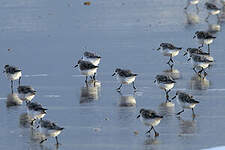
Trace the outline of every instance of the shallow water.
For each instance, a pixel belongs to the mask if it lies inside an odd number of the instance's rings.
[[[2,73],[0,91],[0,111],[2,118],[0,122],[0,149],[11,150],[13,145],[17,150],[28,149],[42,150],[63,149],[128,149],[148,149],[155,150],[168,149],[191,150],[214,147],[224,145],[225,136],[222,132],[225,128],[225,110],[224,61],[224,24],[221,24],[221,31],[216,34],[217,38],[211,46],[213,56],[216,63],[209,69],[207,79],[201,80],[195,77],[191,66],[181,54],[175,58],[175,74],[178,79],[176,84],[170,95],[174,95],[176,90],[184,90],[193,94],[200,103],[195,110],[197,117],[192,121],[191,111],[186,109],[180,118],[176,118],[175,113],[181,110],[174,100],[175,107],[166,107],[162,104],[165,100],[164,92],[153,83],[155,75],[168,72],[167,59],[155,50],[161,42],[172,42],[176,45],[186,48],[199,46],[192,38],[195,30],[207,30],[208,25],[204,20],[207,14],[203,7],[203,3],[200,4],[200,12],[198,16],[194,15],[194,24],[187,24],[187,19],[183,9],[187,2],[176,0],[153,0],[149,1],[143,0],[125,0],[121,1],[109,0],[93,1],[90,6],[84,6],[83,1],[75,0],[58,1],[42,0],[18,0],[14,1],[2,0],[0,4],[0,19],[4,21],[0,23],[1,56],[0,65],[11,64],[20,67],[23,71],[22,84],[31,85],[39,92],[34,99],[48,108],[47,118],[66,128],[59,137],[60,146],[56,148],[54,139],[50,139],[41,145],[33,137],[31,130],[21,123],[21,118],[26,111],[24,104],[21,106],[7,107],[7,97],[10,92],[10,84]],[[85,77],[79,75],[79,71],[72,67],[81,56],[85,47],[101,55],[102,59],[99,68],[97,78],[101,83],[100,87],[92,87],[86,88],[84,82]],[[165,116],[156,129],[160,134],[159,138],[148,137],[144,134],[148,129],[136,119],[139,109],[144,107],[153,109]],[[137,93],[133,93],[132,86],[124,86],[119,94],[115,89],[120,85],[111,75],[116,67],[127,68],[139,74],[136,80]],[[136,101],[136,105],[129,107],[121,107],[121,101]],[[195,8],[189,7],[188,13],[195,13]],[[216,19],[212,16],[209,23],[216,23]],[[136,136],[134,131],[139,132]]]

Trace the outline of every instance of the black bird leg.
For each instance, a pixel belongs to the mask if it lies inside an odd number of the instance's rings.
[[[169,101],[170,102],[169,98],[169,94],[168,94],[171,90],[166,91],[165,89],[166,95],[166,102]]]
[[[202,48],[203,47],[203,43],[202,45],[197,48]]]
[[[136,86],[135,88],[134,82],[132,82],[133,88],[136,92]]]
[[[208,15],[205,19],[206,23],[207,22],[210,15],[208,12]]]
[[[117,89],[118,92],[122,86],[122,83]]]
[[[187,10],[188,6],[189,8],[190,3],[188,1],[187,4],[184,9]]]
[[[154,129],[154,127],[152,127],[154,131],[155,135],[155,137],[159,136],[159,133],[155,131],[157,130]]]
[[[193,69],[196,74],[197,74],[197,70],[196,72],[195,66]]]
[[[210,45],[208,43],[208,53],[210,56]]]
[[[34,121],[37,119],[33,119],[31,122],[31,126],[35,125],[34,124]]]
[[[203,80],[207,75],[206,71],[204,69],[204,75]]]
[[[11,91],[13,95],[13,80],[11,80]]]
[[[176,115],[179,115],[184,112],[184,108],[183,110],[177,113]]]
[[[94,73],[93,80],[96,80],[96,73]]]
[[[56,145],[59,145],[58,138],[57,136],[55,137],[56,141]]]
[[[44,139],[39,143],[41,144],[45,141],[47,141],[47,137],[46,139]]]
[[[21,76],[19,79],[19,85],[20,87],[21,80]]]
[[[196,115],[195,116],[194,109],[192,107],[192,115],[194,119]]]
[[[204,68],[202,68],[198,73],[198,74],[201,78],[201,74],[203,70],[204,72]]]
[[[144,134],[146,134],[150,133],[153,128],[152,126],[149,131],[148,129],[148,131]]]
[[[87,77],[86,75],[85,83],[87,84],[88,75]]]

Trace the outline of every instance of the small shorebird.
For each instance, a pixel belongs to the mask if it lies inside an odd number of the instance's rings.
[[[19,96],[19,98],[26,101],[30,101],[35,97],[36,93],[36,91],[30,86],[22,85],[24,86],[19,86],[17,89]]]
[[[158,115],[155,111],[148,109],[144,109],[142,108],[139,113],[141,113],[136,117],[138,118],[140,117],[141,122],[146,126],[150,127],[150,130],[146,132],[146,134],[151,132],[151,130],[154,130],[155,136],[155,137],[160,135],[158,134],[160,133],[156,132],[157,131],[153,128],[158,125],[163,117],[163,116]]]
[[[187,4],[184,9],[187,10],[187,8],[191,5],[195,5],[196,7],[197,12],[199,12],[199,9],[198,4],[200,0],[187,0]]]
[[[206,45],[208,45],[208,53],[210,56],[210,45],[216,37],[212,36],[209,32],[202,31],[199,31],[195,32],[195,34],[193,38],[193,39],[197,37],[198,43],[202,45],[200,46],[199,47],[199,48],[203,47],[204,43]]]
[[[55,137],[56,141],[56,144],[59,145],[58,139],[57,136],[61,133],[64,128],[60,127],[54,123],[48,120],[40,120],[39,123],[38,127],[41,134],[44,135],[45,138],[40,142],[40,144],[47,140],[49,136],[50,137]]]
[[[47,112],[46,111],[47,109],[42,107],[42,105],[36,102],[26,101],[27,111],[28,115],[32,118],[31,125],[33,125],[34,121],[38,120],[36,119],[41,119],[45,116]]]
[[[132,73],[131,70],[126,70],[118,68],[117,68],[113,74],[112,76],[116,75],[117,79],[121,84],[117,89],[117,91],[121,91],[120,90],[123,84],[128,84],[132,83],[133,85],[133,89],[136,90],[136,88],[134,84],[134,82],[136,78],[136,76],[139,74]]]
[[[177,47],[169,43],[161,43],[159,48],[156,50],[160,50],[161,48],[161,52],[162,52],[164,56],[166,56],[170,57],[169,61],[166,63],[171,66],[170,62],[174,63],[173,59],[172,58],[178,55],[181,49],[182,49],[181,47]]]
[[[199,48],[187,48],[186,53],[185,51],[184,56],[188,54],[190,55],[188,56],[189,58],[193,55],[191,54],[202,55],[210,55],[208,53],[204,52]]]
[[[82,59],[85,61],[88,61],[92,63],[93,65],[98,66],[100,62],[101,58],[102,57],[95,54],[96,53],[89,52],[85,51],[87,52],[84,52]],[[96,75],[96,74],[96,72],[93,76],[94,80]]]
[[[156,83],[156,81],[159,88],[164,90],[166,94],[166,102],[169,101],[170,101],[169,98],[169,94],[168,94],[174,86],[174,83],[176,83],[170,76],[164,75],[157,75],[155,78],[154,83]]]
[[[98,67],[98,66],[93,65],[91,62],[82,60],[79,60],[77,64],[77,65],[74,66],[74,68],[78,67],[78,65],[81,73],[81,74],[86,76],[85,84],[86,83],[87,85],[87,81],[88,77],[89,76],[95,80],[95,79],[94,75],[96,74]]]
[[[100,62],[101,58],[101,56],[94,54],[96,53],[89,52],[85,51],[87,52],[84,52],[83,56],[83,60],[86,61],[88,61],[92,63],[93,65],[98,66]]]
[[[193,69],[195,73],[197,73],[201,78],[201,74],[203,70],[204,71],[204,75],[203,80],[207,75],[207,74],[205,70],[205,69],[209,67],[209,66],[213,61],[213,57],[208,55],[201,55],[191,54],[192,61],[193,65]],[[196,68],[200,70],[198,73],[196,70]]]
[[[17,67],[12,66],[8,65],[5,65],[4,68],[5,70],[3,72],[4,74],[5,72],[8,79],[9,80],[11,80],[11,88],[13,94],[13,81],[15,80],[19,80],[19,84],[20,86],[20,82],[22,74],[22,70],[17,68]]]
[[[205,4],[206,8],[208,11],[208,16],[204,19],[207,21],[209,20],[207,19],[211,16],[209,15],[217,15],[218,20],[219,22],[220,17],[219,19],[219,14],[221,11],[222,10],[215,5],[211,3],[207,2]]]
[[[199,102],[194,99],[193,96],[186,93],[185,92],[177,91],[176,94],[177,95],[172,98],[173,99],[177,97],[177,101],[179,105],[183,108],[181,111],[176,114],[176,115],[180,115],[183,111],[184,113],[184,109],[192,109],[192,113],[193,117],[195,117],[194,108]]]

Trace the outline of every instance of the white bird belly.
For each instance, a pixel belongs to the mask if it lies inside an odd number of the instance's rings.
[[[17,72],[13,74],[7,73],[6,75],[9,80],[18,80],[22,75],[22,73],[21,72]]]
[[[212,43],[213,41],[213,39],[204,39],[203,43],[207,45]]]
[[[31,110],[28,109],[27,112],[30,117],[34,119],[40,119],[42,118],[47,114],[42,112]]]
[[[174,83],[165,84],[163,83],[159,83],[158,85],[160,89],[166,90],[167,91],[173,88],[174,87]]]
[[[220,10],[211,10],[208,12],[212,15],[216,15],[220,13]]]
[[[29,93],[27,94],[19,94],[19,98],[22,100],[24,100],[31,101],[35,96],[35,94]]]
[[[196,104],[192,103],[186,103],[182,101],[180,101],[177,97],[177,101],[179,105],[183,108],[190,109],[194,108]]]
[[[190,0],[190,4],[195,5],[199,3],[199,0]]]
[[[179,54],[179,50],[173,50],[165,49],[163,50],[162,51],[163,55],[166,56],[173,57],[178,55]]]
[[[141,116],[141,120],[144,125],[149,126],[153,126],[153,127],[158,125],[160,123],[161,119],[162,118],[150,119],[145,119],[142,117]]]
[[[92,68],[94,69],[82,70],[81,69],[81,74],[84,75],[89,76],[93,75],[97,72],[97,68]]]
[[[194,62],[194,67],[198,68],[199,69],[203,69],[201,68],[205,69],[208,68],[209,64],[210,63],[198,62]]]
[[[121,82],[119,83],[125,84],[129,84],[135,81],[136,76],[126,77],[122,77],[118,75],[117,79]]]
[[[54,137],[58,136],[61,132],[63,130],[48,130],[47,135],[47,136]]]

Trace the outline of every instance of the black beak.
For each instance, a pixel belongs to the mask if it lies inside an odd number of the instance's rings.
[[[189,57],[187,61],[190,61],[192,59],[190,58]]]
[[[113,73],[112,76],[115,76],[116,73]]]
[[[140,116],[139,114],[137,117],[137,120]]]
[[[193,38],[193,39],[196,38],[196,34]]]
[[[160,46],[157,50],[156,48],[157,51],[161,49],[161,48]]]
[[[187,54],[187,52],[185,52],[183,56],[186,56]]]
[[[78,64],[74,66],[74,68],[78,67]]]

